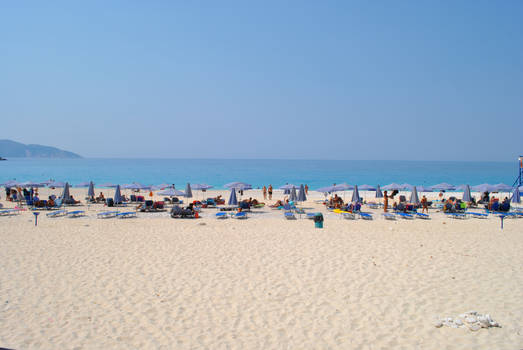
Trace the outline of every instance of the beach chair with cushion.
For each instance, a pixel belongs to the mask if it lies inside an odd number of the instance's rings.
[[[306,218],[309,219],[313,220],[316,214],[317,213],[306,213]]]
[[[466,219],[468,218],[466,214],[460,213],[449,212],[445,214],[448,216],[454,219],[462,219],[460,220]]]
[[[58,211],[51,212],[46,214],[46,216],[50,218],[54,218],[58,217],[67,216],[68,214],[67,210],[56,210]]]
[[[3,209],[5,210],[0,210],[0,216],[11,216],[18,215],[19,213],[19,211],[14,209]]]
[[[349,220],[353,220],[357,219],[356,214],[354,213],[349,212],[345,211],[343,211],[339,214],[341,214],[343,218]]]
[[[187,208],[188,209],[181,208],[180,206],[176,205],[174,205],[171,211],[171,218],[195,218],[195,214],[194,211],[191,210]]]
[[[67,212],[67,216],[71,218],[75,218],[82,217],[86,216],[85,211],[81,210],[77,210],[75,211]]]
[[[117,211],[106,211],[97,214],[97,218],[101,219],[105,219],[112,218],[116,217],[119,212]]]
[[[121,212],[123,213],[118,213],[116,214],[116,218],[123,219],[132,218],[136,218],[137,216],[136,212]]]

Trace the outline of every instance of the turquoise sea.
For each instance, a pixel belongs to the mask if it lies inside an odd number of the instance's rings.
[[[354,184],[386,185],[392,182],[420,185],[432,185],[443,182],[459,185],[465,183],[472,185],[483,183],[504,183],[512,185],[518,173],[518,162],[475,162],[433,161],[375,161],[333,160],[242,160],[220,159],[42,159],[13,158],[0,162],[0,183],[10,180],[25,181],[41,181],[52,179],[59,181],[67,181],[73,184],[91,180],[98,184],[108,182],[120,184],[135,182],[147,184],[173,183],[182,188],[187,182],[196,183],[206,183],[221,189],[225,183],[236,181],[248,182],[255,188],[270,184],[276,187],[289,183],[298,184],[308,184],[311,189],[343,182]]]

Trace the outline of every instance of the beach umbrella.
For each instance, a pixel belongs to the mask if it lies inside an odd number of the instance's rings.
[[[41,183],[31,182],[33,181],[26,181],[28,182],[23,182],[18,184],[20,187],[25,188],[42,187],[46,186],[45,185]]]
[[[108,188],[115,188],[119,186],[119,185],[111,183],[106,183],[99,185],[99,187]]]
[[[185,191],[185,197],[187,198],[191,198],[193,197],[191,188],[190,183],[187,183]]]
[[[62,182],[60,182],[54,181],[56,182],[52,182],[48,184],[48,187],[55,188],[61,188],[65,187],[66,183]]]
[[[377,187],[373,186],[366,184],[365,184],[360,186],[359,185],[359,190],[366,191],[375,191]]]
[[[403,185],[402,185],[395,183],[391,183],[391,184],[384,186],[383,187],[384,190],[398,190],[398,191],[403,189]]]
[[[121,204],[123,201],[123,197],[122,199],[120,185],[117,185],[116,188],[114,198],[114,204]]]
[[[358,187],[356,184],[354,187],[352,198],[352,202],[357,203],[361,201],[360,198],[359,194]]]
[[[404,184],[401,184],[402,188],[402,190],[411,190],[412,192],[412,189],[414,186],[410,184],[406,183],[402,183]]]
[[[513,187],[506,184],[500,183],[498,184],[493,185],[494,188],[496,188],[497,192],[511,192]]]
[[[378,198],[383,198],[383,194],[380,188],[380,185],[378,185],[376,189],[376,193],[375,197]]]
[[[19,183],[18,182],[14,180],[11,180],[1,184],[1,186],[8,187],[13,187],[18,186]]]
[[[77,184],[73,187],[89,187],[90,183],[91,182],[82,182]]]
[[[94,183],[91,181],[89,184],[88,193],[88,197],[93,197],[95,196],[94,187]]]
[[[63,192],[61,198],[63,199],[61,200],[66,200],[70,199],[70,187],[67,181],[64,186]]]
[[[162,183],[162,184],[151,186],[151,190],[161,190],[172,187],[174,186],[171,184]]]
[[[521,203],[520,193],[520,189],[519,189],[516,187],[513,192],[512,194],[511,201],[513,203]]]
[[[292,188],[299,189],[300,186],[299,186],[292,184],[287,184],[278,188],[280,189],[287,190],[291,190]]]
[[[296,201],[301,202],[303,202],[307,200],[305,192],[304,185],[302,184],[301,183],[298,194]]]
[[[465,185],[464,191],[462,199],[465,202],[471,202],[472,199],[471,194],[470,187],[467,183],[467,185]]]
[[[228,201],[228,205],[238,205],[238,203],[236,195],[236,191],[234,187],[231,188],[231,193]]]
[[[448,191],[455,190],[456,188],[455,186],[447,183],[442,183],[435,185],[434,185],[430,187],[434,190],[443,190]]]
[[[123,189],[129,189],[136,190],[145,189],[150,190],[151,188],[151,186],[140,184],[142,183],[135,183],[137,182],[130,184],[125,184],[120,187]]]
[[[232,183],[225,184],[224,187],[227,188],[232,189],[230,188],[240,189],[244,189],[244,190],[253,188],[252,187],[252,185],[242,182],[230,182]]]
[[[185,196],[185,193],[181,191],[171,188],[169,188],[159,192],[156,194],[163,196],[167,196],[171,197],[178,196]]]
[[[482,184],[475,186],[471,187],[471,190],[475,192],[493,192],[497,191],[495,187],[492,185],[485,183],[486,184]]]
[[[296,201],[297,197],[296,188],[293,187],[290,191],[289,201]]]
[[[416,186],[418,192],[433,192],[432,188],[424,186]]]
[[[191,189],[196,190],[201,190],[203,191],[208,189],[213,188],[213,186],[205,184],[191,184]]]
[[[410,199],[409,202],[412,204],[418,205],[420,202],[418,195],[417,189],[416,186],[413,186]]]

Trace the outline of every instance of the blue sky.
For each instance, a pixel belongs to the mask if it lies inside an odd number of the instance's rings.
[[[92,157],[245,158],[454,160],[514,160],[523,150],[523,1],[465,1],[189,1],[87,1],[13,1],[0,3],[0,110],[3,138],[55,146]]]

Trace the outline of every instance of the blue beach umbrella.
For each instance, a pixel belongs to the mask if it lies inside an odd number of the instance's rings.
[[[464,191],[462,199],[465,202],[471,202],[472,199],[471,194],[470,186],[468,184],[466,185],[465,186]]]
[[[123,203],[123,199],[121,195],[121,192],[120,185],[117,185],[116,188],[114,198],[114,204],[121,204]]]
[[[66,200],[70,199],[70,187],[67,181],[64,186],[63,192],[61,198],[63,199],[61,200]]]
[[[366,184],[365,184],[360,186],[359,185],[359,190],[366,191],[375,191],[377,187],[373,186]]]
[[[492,186],[499,192],[511,192],[513,187],[506,184],[500,183]]]
[[[185,191],[185,197],[187,198],[191,198],[193,197],[190,183],[187,183]]]
[[[44,184],[31,181],[26,181],[28,182],[19,183],[18,185],[23,188],[41,187],[42,187],[46,186]]]
[[[433,192],[433,191],[430,187],[422,186],[416,186],[418,192]]]
[[[376,192],[375,197],[378,198],[383,198],[383,194],[381,190],[380,185],[378,185],[376,189]]]
[[[307,200],[305,192],[304,186],[305,185],[301,184],[300,187],[296,201],[301,202],[303,202]]]
[[[440,190],[451,191],[456,189],[457,188],[453,185],[446,183],[442,183],[435,185],[434,185],[430,187],[434,190]]]
[[[172,188],[168,188],[164,190],[157,193],[158,195],[165,196],[173,197],[176,196],[185,196],[185,193],[181,191]]]
[[[296,201],[297,199],[297,197],[296,188],[293,187],[290,191],[289,201]]]
[[[511,202],[514,203],[521,203],[520,193],[520,189],[519,189],[516,187],[512,193]]]
[[[412,189],[414,186],[410,184],[406,183],[402,183],[404,184],[401,184],[402,188],[402,190],[408,190],[412,191]]]
[[[65,187],[66,183],[62,182],[54,181],[56,182],[52,182],[48,184],[48,187],[53,188],[61,188]]]
[[[89,187],[90,183],[91,182],[82,182],[77,184],[73,187],[81,188],[82,187]]]
[[[354,187],[352,198],[352,202],[354,202],[356,203],[361,201],[359,193],[358,187],[356,184]]]
[[[88,197],[93,197],[95,196],[94,187],[94,183],[91,181],[89,184],[88,193]]]
[[[119,185],[111,183],[103,183],[105,184],[100,184],[99,187],[108,188],[115,188],[119,186]]]
[[[417,190],[416,186],[413,186],[409,202],[416,205],[420,204],[420,200],[419,199]]]
[[[471,187],[471,190],[477,192],[495,192],[497,191],[495,187],[494,186],[487,183],[483,184],[482,184]]]
[[[403,185],[402,185],[395,183],[391,183],[391,184],[384,186],[383,187],[384,190],[397,190],[399,191],[403,189]]]
[[[230,188],[232,188],[244,190],[252,189],[252,186],[253,185],[242,182],[232,182],[225,185],[223,186],[226,188],[232,189]]]
[[[234,187],[232,188],[231,189],[231,193],[228,201],[228,205],[238,205],[238,203],[236,195],[236,191]]]
[[[172,187],[174,186],[171,184],[162,183],[162,184],[151,186],[151,190],[161,190]]]

